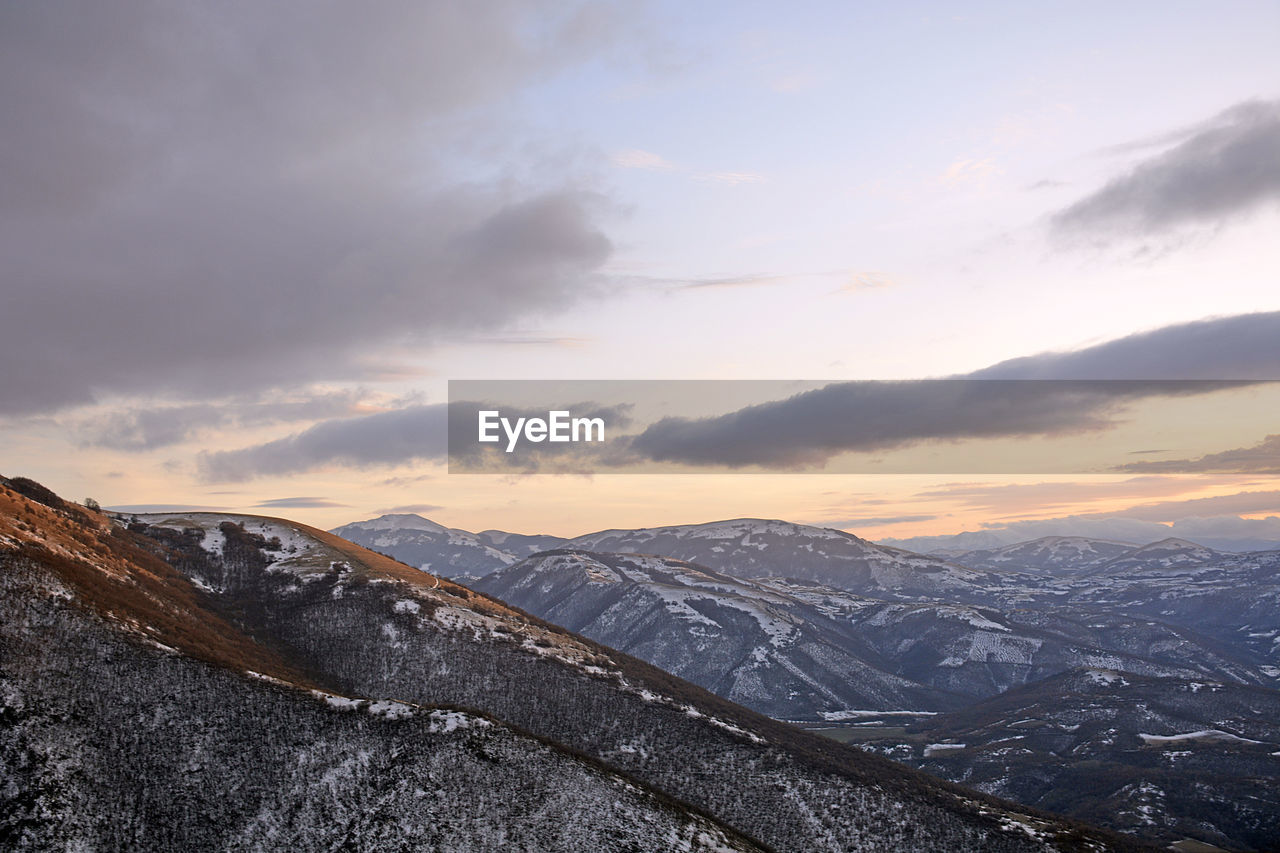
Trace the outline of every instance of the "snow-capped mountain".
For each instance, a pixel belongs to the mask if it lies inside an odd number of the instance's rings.
[[[1149,619],[1068,608],[1002,610],[960,603],[883,601],[804,581],[776,579],[743,580],[674,558],[561,550],[540,554],[476,580],[474,586],[523,609],[646,660],[742,704],[775,717],[794,720],[836,719],[858,710],[943,710],[1079,667],[1109,667],[1149,676],[1227,678],[1243,684],[1270,684],[1273,680],[1254,654],[1232,655],[1206,635]]]
[[[352,523],[333,529],[332,533],[368,548],[385,553],[404,563],[448,578],[479,577],[497,568],[517,561],[523,554],[504,548],[491,536],[480,535],[456,528],[448,528],[415,514],[386,514],[370,520]]]
[[[1116,577],[1149,572],[1163,572],[1168,570],[1199,566],[1235,555],[1213,549],[1182,539],[1171,537],[1132,549],[1094,567],[1090,575],[1108,575]]]
[[[1050,536],[1008,546],[983,550],[958,551],[948,554],[952,561],[972,568],[1040,572],[1049,574],[1084,571],[1134,551],[1137,545],[1115,541],[1063,536]]]
[[[775,520],[737,519],[701,524],[627,530],[608,530],[571,539],[564,547],[600,552],[647,553],[690,561],[739,578],[794,578],[813,581],[838,589],[866,595],[893,598],[935,597],[941,595],[966,598],[1000,584],[1001,579],[989,572],[963,567],[938,558],[881,546],[842,531]]]
[[[480,579],[472,586],[574,631],[641,658],[741,704],[774,717],[817,720],[841,715],[853,709],[955,708],[963,701],[959,696],[916,683],[888,671],[894,666],[858,636],[847,621],[833,620],[816,607],[760,583],[737,579],[685,561],[662,557],[560,550],[537,555]]]
[[[543,534],[519,534],[496,530],[485,530],[475,534],[482,540],[493,547],[519,558],[527,557],[535,553],[561,547],[566,540],[562,538]]]

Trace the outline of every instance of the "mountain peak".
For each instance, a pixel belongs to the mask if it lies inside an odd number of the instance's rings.
[[[1188,540],[1175,537],[1169,537],[1147,544],[1135,549],[1135,553],[1151,551],[1180,550],[1192,550],[1212,553],[1213,549]]]
[[[366,521],[354,522],[345,526],[359,529],[368,530],[410,529],[439,533],[446,532],[450,529],[415,513],[388,513]]]

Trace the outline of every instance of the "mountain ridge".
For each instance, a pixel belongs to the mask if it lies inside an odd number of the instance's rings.
[[[335,697],[394,697],[400,703],[468,707],[583,752],[705,812],[726,826],[780,849],[849,849],[870,844],[935,849],[1038,849],[1048,842],[1068,849],[1091,845],[1125,850],[1131,842],[1030,810],[983,797],[755,715],[632,658],[572,635],[487,597],[304,525],[257,517],[167,513],[137,520],[132,530],[83,528],[81,559],[93,573],[108,573],[113,540],[123,537],[140,549],[142,536],[190,581],[190,594],[241,631],[286,655]],[[31,539],[44,525],[17,496],[22,510],[0,532],[0,559],[37,571],[54,551],[40,542],[27,547],[39,557],[17,553],[16,538]],[[65,602],[35,584],[27,593],[37,607],[75,607],[91,588]],[[108,615],[113,633],[146,632],[147,622],[119,614]],[[189,657],[160,637],[160,659],[183,662]],[[35,629],[17,613],[6,624],[21,632]],[[262,682],[256,677],[234,673],[234,684]],[[259,694],[250,690],[245,708],[259,708]],[[341,790],[359,799],[360,786]],[[680,827],[695,819],[673,816]]]

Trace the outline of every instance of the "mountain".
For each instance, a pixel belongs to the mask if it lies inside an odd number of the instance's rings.
[[[493,547],[519,558],[560,547],[567,541],[563,538],[542,534],[518,534],[495,530],[485,530],[476,534],[480,539]]]
[[[1141,572],[1159,572],[1203,565],[1212,561],[1224,559],[1233,555],[1178,538],[1167,538],[1128,551],[1096,566],[1089,574],[1116,576]]]
[[[1025,542],[992,549],[951,552],[948,559],[972,568],[1042,572],[1048,574],[1085,571],[1135,550],[1135,544],[1081,537],[1049,536]]]
[[[759,845],[705,816],[601,764],[472,711],[358,697],[324,691],[309,677],[202,606],[200,591],[134,536],[125,535],[98,513],[28,502],[6,486],[0,493],[0,675],[0,757],[0,837],[8,850],[85,849],[450,849],[620,850],[677,847],[702,851],[757,851]]]
[[[841,730],[842,738],[985,791],[1110,825],[1168,843],[1190,836],[1233,849],[1270,849],[1280,837],[1280,716],[1280,691],[1212,681],[1145,677],[1108,670],[1080,669],[1024,686],[959,711],[920,719],[902,729],[898,718],[862,720],[872,725]]]
[[[627,530],[608,530],[571,539],[564,547],[597,552],[647,553],[690,561],[741,578],[785,577],[813,581],[844,591],[887,598],[910,599],[922,596],[959,598],[984,597],[987,590],[1004,582],[994,573],[959,566],[939,558],[881,546],[839,530],[812,527],[776,520],[738,519],[701,524]]]
[[[674,558],[559,550],[539,554],[474,581],[473,588],[649,662],[745,706],[781,719],[810,720],[838,717],[854,709],[955,708],[962,698],[890,673],[893,664],[859,638],[848,622],[830,619],[819,608],[757,582],[742,580]]]
[[[1213,637],[1184,626],[1172,625],[1159,619],[1113,613],[1101,608],[1067,606],[995,608],[927,601],[911,603],[875,601],[797,582],[775,581],[770,586],[817,605],[832,618],[847,623],[855,634],[893,664],[892,671],[919,683],[975,698],[986,698],[1016,686],[1082,667],[1109,667],[1141,675],[1228,679],[1244,684],[1274,684],[1262,657],[1240,650],[1226,648]]]
[[[942,711],[1078,667],[1112,667],[1137,674],[1232,679],[1240,683],[1270,684],[1258,657],[1229,653],[1210,637],[1154,620],[1093,610],[1016,608],[1005,611],[960,603],[883,601],[793,579],[745,580],[684,561],[647,555],[605,554],[562,549],[537,555],[473,581],[473,587],[548,620],[646,660],[736,702],[776,718],[805,721],[840,719],[868,710]]]
[[[333,529],[332,533],[362,546],[387,554],[400,561],[448,578],[479,577],[496,568],[513,563],[525,555],[521,546],[512,551],[497,544],[505,537],[495,537],[496,531],[489,531],[489,536],[443,526],[415,514],[386,514],[370,520],[352,523]],[[519,537],[514,544],[521,545],[523,541],[538,537]]]
[[[753,838],[777,850],[973,850],[1126,849],[1126,840],[977,794],[752,713],[662,671],[452,583],[315,529],[279,519],[199,513],[151,514],[126,527],[95,512],[31,500],[7,481],[0,495],[0,553],[2,657],[0,829],[10,847],[173,848],[545,849],[753,849]]]

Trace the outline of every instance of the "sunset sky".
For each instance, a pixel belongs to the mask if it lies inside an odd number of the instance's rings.
[[[841,527],[872,539],[995,530],[1143,538],[1163,524],[1179,536],[1280,540],[1280,417],[1211,395],[1189,399],[1166,420],[1213,422],[1213,441],[1175,443],[1155,416],[1124,445],[1147,465],[1106,473],[985,476],[762,474],[468,476],[448,473],[424,424],[453,379],[763,379],[824,381],[969,376],[987,378],[1280,379],[1280,3],[609,3],[605,2],[105,3],[7,3],[0,12],[0,258],[0,474],[34,477],[65,496],[122,508],[206,507],[284,516],[327,527],[389,511],[414,511],[451,526],[574,535],[592,530],[756,516]]]

